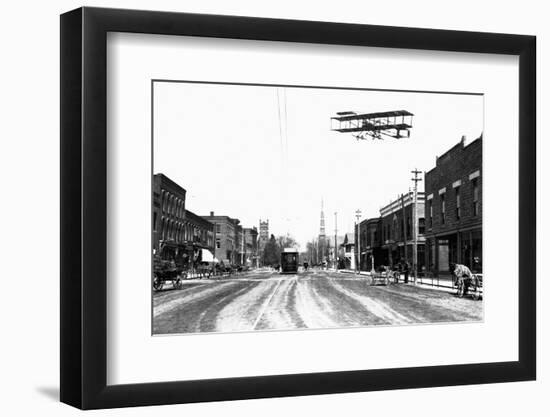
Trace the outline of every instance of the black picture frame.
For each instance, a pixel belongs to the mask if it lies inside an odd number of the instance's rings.
[[[61,15],[61,149],[61,309],[61,371],[60,375],[61,401],[81,409],[89,409],[291,396],[533,380],[536,376],[536,39],[532,36],[318,22],[164,12],[93,8],[84,7]],[[106,382],[107,368],[106,253],[107,225],[107,179],[106,41],[108,32],[119,32],[278,41],[515,55],[519,57],[519,295],[519,361],[506,362],[263,376],[109,386]]]

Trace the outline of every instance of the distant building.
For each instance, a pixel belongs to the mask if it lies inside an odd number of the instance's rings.
[[[476,272],[482,272],[482,135],[466,146],[465,138],[442,155],[436,158],[436,166],[431,170],[425,173],[425,187],[427,204],[426,209],[426,237],[427,241],[426,260],[426,266],[436,274],[449,273],[450,264],[455,263],[465,264],[472,270]]]
[[[210,222],[188,210],[186,210],[185,222],[190,229],[191,233],[188,243],[192,243],[193,247],[208,249],[212,252],[214,245],[214,225]]]
[[[269,220],[262,221],[260,218],[259,223],[259,231],[258,250],[260,259],[264,258],[263,257],[263,251],[266,244],[269,240],[270,236],[269,231]]]
[[[394,268],[399,262],[408,262],[409,266],[413,268],[414,226],[414,200],[413,193],[409,192],[400,196],[396,199],[380,209],[380,217],[362,220],[355,229],[355,241],[360,243],[355,246],[355,258],[361,270],[369,271],[384,265]],[[416,216],[418,227],[416,235],[417,253],[416,263],[419,271],[423,270],[425,263],[425,193],[417,192]]]
[[[260,218],[259,225],[259,237],[260,241],[268,242],[269,238],[269,220],[262,221]]]
[[[352,269],[352,270],[356,268],[356,264],[355,241],[355,233],[345,233],[344,240],[341,246],[343,249],[343,254],[344,268],[347,269]]]
[[[239,233],[238,229],[240,221],[225,215],[216,215],[211,211],[209,216],[200,216],[214,225],[215,241],[214,256],[220,261],[222,261],[227,264],[236,264],[240,263],[239,249],[242,243],[237,240],[242,236],[242,231]]]
[[[329,261],[330,249],[330,242],[327,238],[325,228],[324,205],[323,199],[321,202],[320,221],[320,225],[318,239],[318,243],[319,263],[325,263]]]
[[[383,264],[384,258],[379,231],[382,227],[382,222],[381,218],[370,218],[362,221],[359,226],[360,234],[360,243],[361,257],[360,266],[361,270],[370,270],[378,268],[379,266]]]
[[[235,224],[235,237],[236,249],[235,264],[239,265],[243,265],[245,261],[245,253],[244,234],[242,225],[240,225],[240,220],[236,219],[232,219]]]
[[[258,231],[256,227],[250,228],[244,228],[245,254],[245,264],[249,266],[257,267],[258,265],[259,254],[258,249]]]
[[[325,227],[324,208],[324,203],[325,202],[321,201],[320,224],[319,239],[319,243],[320,242],[326,239]]]
[[[330,237],[327,237],[332,244],[330,248],[329,254],[329,258],[333,261],[333,266],[337,269],[341,269],[345,268],[345,261],[344,263],[345,255],[345,250],[342,244],[344,243],[345,235],[337,235],[335,240],[334,236]]]
[[[413,258],[414,234],[413,235],[414,225],[413,207],[414,200],[413,193],[401,194],[401,196],[387,205],[380,209],[380,217],[379,228],[382,260],[382,264],[393,266],[403,261],[408,262],[411,267],[414,265]],[[421,271],[425,262],[425,193],[417,192],[416,217],[418,220],[418,227],[416,235],[417,249],[417,256],[416,263],[418,266],[418,271]]]

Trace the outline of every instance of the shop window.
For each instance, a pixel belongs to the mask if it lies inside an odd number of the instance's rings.
[[[441,224],[445,224],[445,214],[446,208],[445,195],[444,193],[440,195],[441,209],[440,215],[441,219]]]
[[[461,208],[460,191],[460,187],[456,187],[455,190],[456,210],[455,208],[456,219],[459,220],[461,216]]]
[[[472,180],[473,192],[473,215],[478,217],[479,213],[479,187],[478,180],[479,179],[475,178]]]

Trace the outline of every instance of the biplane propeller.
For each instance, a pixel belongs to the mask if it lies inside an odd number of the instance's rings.
[[[412,127],[412,119],[414,115],[408,111],[404,110],[372,113],[358,114],[352,111],[337,112],[335,117],[331,117],[331,130],[343,133],[351,133],[357,140],[374,139],[382,140],[384,136],[397,139],[410,137],[410,130]]]

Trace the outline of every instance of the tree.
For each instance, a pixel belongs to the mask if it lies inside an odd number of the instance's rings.
[[[272,233],[269,240],[265,245],[263,252],[262,261],[263,265],[268,266],[274,266],[280,264],[280,252],[277,241],[274,235]]]
[[[299,245],[293,237],[287,234],[286,236],[278,236],[277,239],[277,243],[281,251],[285,248],[298,248]]]
[[[312,242],[307,242],[306,247],[306,258],[310,263],[312,265],[316,265],[318,261],[317,258],[317,250],[316,246],[315,241],[310,241]]]
[[[262,264],[266,266],[275,266],[280,264],[280,260],[281,254],[284,248],[297,248],[298,245],[295,239],[289,235],[276,237],[272,234],[269,240],[265,245],[263,252],[262,259]]]

